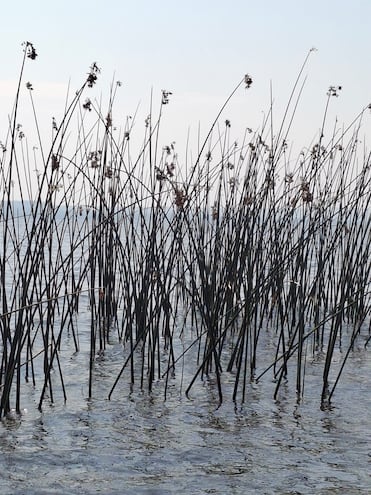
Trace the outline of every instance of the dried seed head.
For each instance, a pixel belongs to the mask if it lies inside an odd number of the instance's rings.
[[[97,80],[97,76],[100,72],[100,70],[96,62],[93,62],[91,66],[90,67],[90,72],[88,73],[87,84],[89,88],[93,87]]]
[[[308,190],[306,190],[302,192],[302,198],[303,202],[308,203],[313,201],[313,194]]]
[[[175,188],[174,193],[175,197],[174,202],[176,206],[180,209],[183,209],[185,203],[187,199],[187,197],[183,189],[179,188]]]
[[[162,104],[165,105],[169,103],[169,96],[172,95],[172,92],[166,90],[162,90]]]
[[[93,168],[97,168],[100,166],[101,152],[99,149],[98,151],[94,151],[90,152],[88,156],[88,160],[90,163],[90,167]]]
[[[48,189],[50,193],[57,192],[61,190],[62,189],[62,185],[58,184],[52,184],[50,185],[49,185]]]
[[[26,56],[32,60],[35,60],[37,56],[38,56],[34,47],[32,43],[27,41],[27,42],[22,43],[22,45],[25,45]]]
[[[245,74],[244,79],[246,89],[250,88],[253,81],[250,75],[249,74]]]
[[[166,170],[167,174],[169,177],[173,177],[174,175],[175,165],[172,161],[170,164],[166,163]]]
[[[293,178],[294,174],[291,172],[287,172],[285,176],[285,182],[287,183],[291,183],[293,182]]]
[[[327,91],[327,96],[332,96],[339,97],[338,92],[342,90],[342,86],[330,86],[328,92]]]
[[[166,179],[166,175],[165,174],[162,170],[157,167],[155,167],[155,174],[156,180],[161,181],[165,180]]]
[[[86,110],[90,111],[92,110],[91,107],[92,102],[91,101],[88,97],[83,104],[82,107]]]

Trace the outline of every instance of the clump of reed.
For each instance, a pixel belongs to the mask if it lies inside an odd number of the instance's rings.
[[[18,122],[18,106],[27,62],[38,57],[34,46],[27,41],[7,136],[1,145],[0,226],[3,238],[0,253],[1,287],[1,312],[0,417],[21,409],[22,390],[29,383],[39,391],[39,409],[46,400],[53,402],[56,394],[68,399],[64,376],[64,338],[72,338],[75,352],[89,349],[87,376],[89,398],[94,395],[96,357],[104,355],[111,339],[122,342],[122,367],[107,393],[110,398],[122,380],[151,391],[156,382],[163,382],[165,397],[170,383],[183,374],[186,359],[189,376],[185,392],[189,396],[196,381],[213,376],[220,404],[225,397],[224,375],[232,374],[234,382],[231,400],[248,400],[248,385],[269,375],[275,382],[275,398],[286,380],[294,381],[298,401],[302,400],[307,369],[317,356],[322,356],[322,382],[318,384],[321,406],[328,406],[348,361],[358,344],[366,347],[370,339],[370,154],[359,146],[362,119],[367,106],[346,130],[336,129],[326,141],[328,107],[341,88],[329,88],[319,140],[310,150],[302,151],[293,167],[288,150],[289,132],[301,92],[300,83],[306,59],[297,79],[278,133],[274,135],[269,115],[260,130],[247,129],[239,146],[232,136],[232,122],[220,118],[228,102],[241,87],[251,88],[252,77],[245,75],[221,109],[192,164],[183,167],[174,143],[161,143],[161,125],[165,106],[171,103],[171,91],[161,91],[157,116],[153,109],[145,122],[143,144],[135,155],[130,145],[135,121],[128,118],[119,133],[115,132],[114,103],[119,81],[112,86],[107,109],[84,95],[94,87],[100,71],[94,62],[80,88],[68,102],[61,123],[52,120],[52,139],[50,144],[39,134],[38,149],[33,149],[37,173],[36,191],[26,135]],[[88,306],[89,334],[81,345],[82,325],[79,314],[85,319]],[[38,131],[32,83],[26,83]],[[14,182],[19,184],[20,202],[13,202]],[[71,133],[76,144],[71,147]]]

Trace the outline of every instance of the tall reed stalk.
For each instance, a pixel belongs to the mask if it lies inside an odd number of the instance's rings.
[[[309,55],[300,70],[277,134],[274,133],[273,102],[261,129],[247,129],[240,146],[233,140],[231,121],[220,122],[228,103],[244,84],[249,89],[253,80],[247,74],[227,98],[200,147],[194,163],[183,168],[174,143],[161,142],[161,125],[172,95],[170,91],[161,91],[157,117],[153,95],[150,114],[145,122],[143,143],[135,156],[131,146],[135,118],[126,121],[118,133],[114,119],[115,99],[120,83],[112,85],[107,108],[85,96],[99,77],[99,67],[92,63],[87,79],[67,103],[61,122],[52,121],[52,139],[49,145],[40,133],[31,84],[27,83],[39,146],[32,151],[37,170],[37,188],[28,143],[17,118],[27,59],[34,60],[37,55],[32,43],[26,42],[13,111],[0,162],[1,223],[0,416],[22,411],[23,390],[29,383],[39,392],[39,409],[45,402],[68,397],[64,371],[66,334],[72,338],[74,352],[88,351],[88,396],[95,396],[96,359],[105,356],[112,340],[122,344],[122,365],[106,394],[111,398],[122,379],[150,392],[157,382],[163,382],[165,397],[179,375],[188,379],[186,394],[190,396],[198,380],[214,379],[220,404],[225,396],[224,375],[233,375],[232,400],[248,400],[249,386],[269,373],[275,382],[274,397],[279,395],[283,382],[292,381],[298,402],[303,399],[308,368],[319,356],[323,356],[322,383],[318,384],[321,405],[327,408],[358,342],[366,347],[370,339],[370,193],[370,153],[359,148],[359,136],[366,107],[346,130],[334,129],[327,140],[328,116],[331,100],[342,88],[329,87],[318,143],[301,153],[294,168],[289,167],[288,140],[305,81],[303,74]],[[81,345],[81,336],[86,330],[86,307],[89,313],[89,338]],[[18,183],[20,200],[14,202],[13,183]]]

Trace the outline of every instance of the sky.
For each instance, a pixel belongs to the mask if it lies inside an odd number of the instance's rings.
[[[33,96],[41,127],[49,130],[52,117],[62,117],[68,86],[74,91],[84,82],[91,63],[96,61],[101,70],[98,83],[88,97],[107,100],[112,80],[122,81],[116,104],[114,117],[116,125],[124,125],[126,117],[135,113],[139,105],[137,121],[140,132],[149,108],[151,92],[159,102],[162,88],[171,91],[171,98],[164,114],[163,143],[176,142],[179,149],[185,148],[188,132],[204,136],[228,96],[247,73],[253,78],[253,85],[247,91],[242,85],[221,117],[230,120],[236,139],[241,138],[246,127],[258,128],[268,112],[272,93],[274,122],[278,128],[300,68],[310,49],[314,47],[304,71],[306,80],[292,129],[292,139],[302,147],[309,146],[318,135],[326,102],[326,94],[330,85],[343,86],[338,98],[332,100],[329,115],[329,129],[335,119],[346,126],[371,100],[371,78],[369,24],[371,16],[371,2],[367,0],[313,0],[309,2],[295,0],[267,1],[233,0],[189,0],[185,1],[121,0],[65,0],[61,2],[19,0],[15,2],[3,2],[1,11],[0,52],[1,58],[0,81],[0,141],[4,141],[22,59],[22,41],[31,41],[39,55],[35,61],[27,61],[24,78],[34,86]],[[22,98],[25,102],[19,116],[26,133],[32,126],[27,90],[22,86]],[[365,135],[369,134],[371,127],[365,118]]]

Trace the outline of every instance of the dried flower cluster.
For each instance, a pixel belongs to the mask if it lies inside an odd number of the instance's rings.
[[[250,88],[253,82],[253,81],[250,75],[249,74],[245,74],[244,79],[246,89]]]
[[[171,181],[175,174],[176,163],[177,159],[177,155],[175,152],[175,142],[173,142],[169,145],[167,145],[162,148],[163,154],[164,166],[161,168],[157,166],[155,168],[155,174],[156,180],[161,181],[167,180]]]
[[[293,178],[294,174],[291,172],[287,172],[285,176],[285,182],[289,184],[293,182]]]
[[[172,95],[172,92],[166,90],[162,90],[162,104],[165,105],[169,103],[169,96]]]
[[[169,177],[173,177],[174,175],[175,165],[172,161],[171,163],[166,163],[166,172]]]
[[[156,180],[161,181],[163,181],[169,178],[173,178],[174,177],[175,163],[173,162],[169,162],[171,163],[166,162],[165,164],[165,168],[166,169],[162,170],[158,167],[155,167],[155,174]]]
[[[330,86],[328,92],[327,91],[327,96],[333,96],[337,97],[339,96],[338,92],[342,90],[342,86]]]
[[[27,42],[22,43],[22,45],[25,45],[26,56],[31,59],[34,60],[35,60],[37,56],[38,56],[34,47],[32,43],[27,41]]]
[[[60,191],[62,188],[63,187],[59,184],[50,184],[48,190],[49,188],[49,192],[51,193]]]
[[[180,188],[176,187],[174,191],[174,197],[175,195],[174,202],[177,207],[177,208],[182,209],[187,199],[187,196],[182,188]]]
[[[88,156],[88,162],[90,162],[90,167],[93,168],[97,168],[101,165],[100,164],[102,153],[101,149],[97,151],[91,151]]]
[[[319,158],[320,156],[324,156],[326,153],[326,148],[323,146],[317,143],[312,147],[311,153],[311,157],[314,159],[315,158]]]
[[[300,186],[301,195],[303,202],[308,203],[313,201],[313,195],[310,191],[309,184],[305,179],[302,179]]]
[[[167,180],[166,179],[166,175],[160,168],[156,167],[155,168],[155,174],[156,180],[161,181]]]
[[[92,109],[91,107],[92,103],[90,99],[88,97],[83,104],[82,107],[86,110],[91,111]]]
[[[88,73],[87,84],[89,88],[93,87],[97,80],[98,75],[100,72],[100,70],[96,62],[93,62],[91,66],[90,67],[90,72]]]

